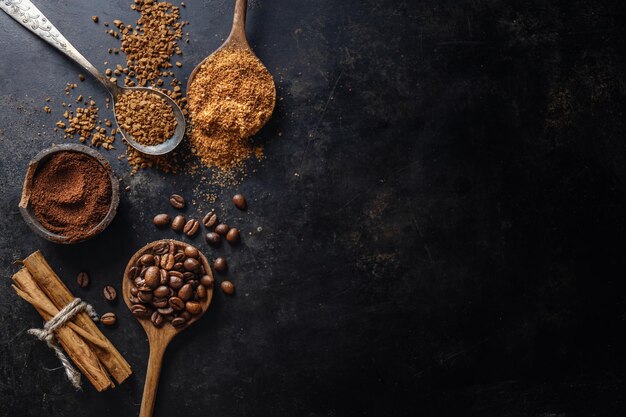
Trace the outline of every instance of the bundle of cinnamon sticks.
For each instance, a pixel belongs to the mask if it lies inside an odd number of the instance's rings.
[[[86,312],[81,312],[70,322],[56,331],[57,340],[67,354],[95,388],[99,392],[115,386],[112,378],[119,384],[125,380],[132,372],[130,366],[112,344],[101,332]],[[75,298],[46,261],[38,250],[23,261],[24,267],[13,276],[14,288],[18,295],[34,306],[44,320],[48,321],[53,317],[65,306]]]

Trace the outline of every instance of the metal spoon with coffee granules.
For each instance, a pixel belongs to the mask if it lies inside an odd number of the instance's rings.
[[[175,128],[161,126],[157,126],[157,131],[166,132],[169,137],[163,137],[160,143],[141,143],[133,137],[131,133],[122,127],[141,125],[142,121],[135,122],[127,116],[123,120],[119,120],[119,115],[114,112],[119,129],[124,139],[134,148],[143,153],[151,155],[163,155],[175,149],[183,139],[186,127],[186,122],[181,109],[168,95],[148,87],[121,87],[101,73],[84,57],[80,54],[41,12],[38,8],[28,0],[12,0],[10,1],[0,1],[0,8],[15,20],[63,53],[94,76],[108,91],[115,102],[125,94],[142,94],[145,102],[147,93],[155,101],[164,103],[171,108],[173,113],[169,118],[173,123],[175,119]],[[156,118],[149,114],[142,118],[151,123],[161,123],[163,118]],[[152,126],[144,126],[147,130]]]

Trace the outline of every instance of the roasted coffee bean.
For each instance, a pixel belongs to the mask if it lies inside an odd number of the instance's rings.
[[[164,319],[167,322],[171,322],[175,317],[172,315],[167,315],[169,316],[165,316]]]
[[[183,261],[186,257],[184,253],[185,252],[178,252],[174,257],[174,258],[176,262],[179,262]]]
[[[174,208],[179,209],[183,209],[185,206],[185,200],[182,196],[177,194],[173,194],[170,198],[170,203]]]
[[[194,278],[195,276],[196,275],[192,272],[187,271],[183,273],[182,277],[184,280],[188,280]]]
[[[151,316],[151,320],[154,326],[157,327],[161,327],[165,321],[163,317],[159,312],[155,311]]]
[[[197,220],[193,219],[188,221],[185,225],[183,229],[184,234],[190,237],[193,237],[197,232],[199,228],[199,223]]]
[[[183,254],[188,257],[194,258],[198,258],[199,257],[199,253],[198,249],[193,246],[190,245],[185,247]]]
[[[185,284],[178,292],[178,297],[184,301],[188,301],[191,297],[193,292],[192,286],[188,284]]]
[[[181,278],[183,278],[184,274],[182,272],[178,271],[170,271],[169,274],[171,276],[175,276]]]
[[[144,266],[150,266],[154,265],[154,256],[150,254],[145,254],[147,255],[143,255],[139,260],[139,263]]]
[[[116,289],[112,286],[108,285],[104,287],[103,292],[104,298],[109,301],[113,301],[116,299],[117,295]]]
[[[131,287],[130,294],[134,296],[136,296],[138,294],[138,290],[135,286]]]
[[[200,268],[200,264],[197,259],[193,258],[186,258],[184,262],[184,268],[188,271],[196,271]]]
[[[168,299],[166,298],[156,297],[158,298],[154,298],[152,302],[152,305],[157,308],[163,308],[167,306],[168,304]]]
[[[214,232],[210,232],[208,233],[207,233],[205,238],[207,242],[208,243],[212,245],[218,245],[221,241],[221,236],[218,234]]]
[[[232,197],[232,201],[235,206],[239,209],[241,210],[245,210],[247,206],[247,203],[245,197],[241,194],[237,194]]]
[[[199,284],[199,281],[194,279],[190,279],[192,280],[187,281],[187,284],[191,285],[192,289],[194,289],[194,291]]]
[[[222,224],[224,223],[217,225],[215,228],[215,232],[219,234],[220,235],[226,235],[230,229],[230,227],[226,224]]]
[[[181,298],[177,297],[170,297],[168,301],[169,305],[174,309],[178,311],[183,310],[185,307],[185,303]]]
[[[156,215],[153,219],[153,224],[158,227],[163,227],[169,224],[170,220],[170,216],[169,215],[164,213],[165,214],[160,214]]]
[[[227,264],[225,259],[220,257],[219,257],[215,259],[213,265],[215,270],[222,272],[226,270],[227,268]]]
[[[137,304],[141,303],[141,300],[135,296],[130,295],[129,300],[131,303],[132,304]]]
[[[183,311],[179,313],[179,317],[183,318],[185,321],[189,321],[191,319],[191,315],[190,313],[186,311]]]
[[[144,277],[145,283],[145,285],[152,289],[156,288],[159,285],[160,281],[160,269],[156,266],[150,266],[147,270]]]
[[[224,293],[228,295],[232,295],[234,293],[235,289],[234,285],[232,282],[228,281],[223,281],[221,284],[221,288]]]
[[[179,277],[171,275],[170,274],[169,281],[169,285],[172,289],[177,290],[181,288],[184,284],[183,279]]]
[[[238,242],[240,234],[237,228],[233,228],[229,230],[226,236],[226,239],[230,244]]]
[[[140,269],[135,266],[132,266],[128,271],[126,276],[128,280],[133,280],[139,275],[140,271]]]
[[[147,291],[140,291],[139,293],[138,291],[137,297],[140,301],[147,304],[148,303],[152,302],[154,296],[153,292]]]
[[[175,317],[171,322],[171,323],[173,327],[178,328],[183,327],[186,323],[188,321],[181,317]]]
[[[174,219],[171,224],[171,227],[174,231],[179,232],[183,231],[183,229],[186,223],[186,220],[184,216],[180,215],[179,215],[174,218]]]
[[[157,310],[159,313],[165,316],[166,315],[172,314],[174,311],[172,307],[168,306],[167,307],[159,308]]]
[[[111,312],[110,312],[103,314],[100,318],[100,320],[102,324],[107,326],[111,326],[115,324],[117,320],[115,314]]]
[[[160,269],[160,285],[167,285],[168,281],[168,272],[164,269]]]
[[[200,283],[208,289],[212,288],[213,284],[214,281],[212,277],[208,275],[201,276]]]
[[[195,293],[197,299],[201,300],[207,297],[207,291],[206,288],[202,285],[198,285],[200,286],[197,286]]]
[[[179,272],[183,272],[185,270],[183,262],[177,262],[179,263],[175,263],[172,269]]]
[[[203,219],[203,223],[206,228],[210,228],[216,224],[218,219],[216,214],[213,212],[209,212],[209,213],[205,215]]]
[[[154,296],[159,297],[166,297],[169,295],[169,291],[170,291],[169,287],[164,285],[161,285],[154,290]]]
[[[134,316],[142,318],[148,317],[151,313],[152,315],[152,310],[142,304],[136,304],[131,307],[131,312]]]
[[[169,244],[165,242],[162,242],[155,246],[154,250],[155,254],[160,255],[162,255],[168,252],[169,248]]]
[[[77,284],[82,288],[86,288],[88,287],[90,282],[89,275],[85,272],[80,272],[77,277]]]
[[[170,253],[169,253],[162,256],[160,264],[161,268],[168,270],[172,269],[175,263],[174,255]]]
[[[202,308],[201,304],[195,301],[190,301],[186,302],[185,307],[186,311],[193,315],[196,315],[202,312]]]
[[[139,275],[142,279],[145,275],[146,270],[147,272],[148,267],[144,266],[144,268],[143,266]]]
[[[154,265],[159,266],[160,264],[161,256],[159,255],[155,255],[154,258]]]

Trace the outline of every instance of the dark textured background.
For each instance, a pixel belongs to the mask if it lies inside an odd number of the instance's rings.
[[[250,4],[248,32],[251,44],[276,78],[280,101],[272,121],[259,136],[266,142],[267,160],[250,166],[257,171],[237,189],[249,197],[250,211],[241,214],[227,202],[235,189],[220,190],[219,211],[246,233],[239,249],[224,247],[238,291],[234,299],[217,292],[206,318],[174,340],[166,355],[156,410],[157,416],[617,416],[626,414],[624,340],[626,312],[624,257],[626,157],[625,101],[626,81],[624,7],[621,0],[435,0],[413,1],[379,0],[257,1]],[[120,286],[122,269],[132,253],[146,242],[174,234],[156,232],[149,222],[153,214],[169,208],[165,197],[173,191],[199,196],[195,178],[145,171],[131,178],[125,162],[115,160],[120,151],[103,152],[131,192],[123,194],[119,215],[109,230],[93,241],[73,247],[58,247],[32,235],[16,209],[25,167],[34,153],[64,139],[50,127],[60,116],[65,82],[76,80],[77,69],[61,55],[0,12],[0,306],[0,416],[132,416],[138,414],[148,349],[144,333],[121,302],[111,307],[101,298],[101,288],[110,282]],[[10,288],[11,263],[40,248],[75,293],[93,303],[101,313],[110,309],[119,315],[119,327],[104,330],[133,366],[135,376],[113,391],[75,393],[66,381],[52,352],[24,332],[42,321]],[[49,0],[36,2],[67,38],[101,69],[116,42],[89,18],[135,20],[127,0]],[[182,16],[191,22],[181,76],[221,43],[230,26],[232,1],[190,1]],[[74,275],[86,268],[94,278],[90,291],[77,290]],[[89,78],[77,91],[103,102],[104,92]],[[42,113],[45,97],[52,97],[53,115]],[[189,216],[213,206],[199,199]],[[212,256],[200,237],[193,240]]]

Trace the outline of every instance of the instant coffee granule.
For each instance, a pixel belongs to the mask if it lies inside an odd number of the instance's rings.
[[[87,155],[76,152],[67,151],[55,153],[38,168],[33,180],[30,198],[30,204],[36,217],[45,228],[53,233],[67,237],[71,241],[80,239],[85,236],[105,218],[111,205],[112,191],[109,175],[101,164],[95,159]]]
[[[115,105],[115,109],[118,122],[124,132],[131,135],[134,140],[143,145],[150,146],[161,144],[173,136],[177,123],[173,109],[163,98],[149,91],[143,90],[129,90],[120,96]]]
[[[248,50],[232,49],[228,48],[219,51],[209,57],[196,74],[188,92],[188,101],[192,124],[191,142],[192,150],[206,166],[229,170],[239,166],[246,160],[253,156],[262,157],[262,148],[252,145],[247,139],[259,131],[269,119],[274,109],[276,92],[272,76],[258,58]]]

